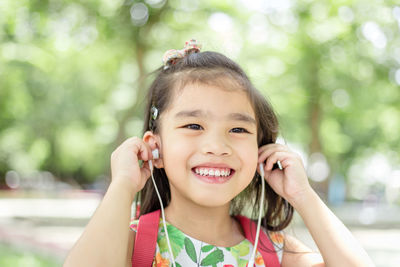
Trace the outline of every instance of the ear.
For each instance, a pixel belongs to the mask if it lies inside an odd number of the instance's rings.
[[[164,168],[162,157],[162,150],[161,139],[159,135],[154,133],[150,131],[146,131],[143,137],[143,141],[148,144],[152,150],[156,149],[160,150],[159,151],[160,158],[158,159],[153,160],[153,163],[156,168]]]

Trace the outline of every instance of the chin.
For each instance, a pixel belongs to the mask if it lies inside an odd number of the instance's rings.
[[[207,194],[200,194],[200,192],[197,192],[197,194],[194,194],[190,197],[192,201],[201,206],[203,206],[212,208],[224,206],[228,204],[235,197],[222,194],[211,193]]]

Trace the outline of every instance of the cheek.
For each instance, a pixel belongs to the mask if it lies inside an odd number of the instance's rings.
[[[255,138],[251,138],[253,139],[247,140],[240,145],[242,151],[246,151],[246,153],[249,158],[249,159],[253,159],[258,157],[258,147],[257,142]]]
[[[190,146],[181,140],[177,140],[173,138],[169,138],[171,139],[166,139],[163,145],[164,168],[168,168],[172,171],[178,171],[175,169],[182,169],[182,166],[179,164],[185,164],[188,151],[189,151],[188,147],[190,147]]]
[[[256,171],[258,164],[258,149],[257,142],[254,142],[249,149],[247,156],[248,158],[248,163],[254,171]]]
[[[242,169],[245,170],[246,174],[249,175],[255,172],[257,167],[258,159],[258,150],[257,143],[255,142],[248,142],[247,144],[243,144],[236,148],[236,153],[238,153],[238,155],[242,163]]]
[[[175,156],[184,155],[185,151],[188,150],[188,143],[182,138],[169,138],[171,139],[167,139],[167,141],[165,145],[166,151],[167,152],[171,155]]]
[[[165,154],[165,157],[172,155],[174,156],[174,155],[178,154],[178,152],[181,146],[182,146],[182,142],[174,135],[170,133],[174,130],[166,127],[166,129],[163,128],[162,137],[162,147]]]
[[[256,171],[258,167],[258,157],[257,153],[254,154],[256,155],[252,157],[248,164],[249,168],[249,172],[252,174],[254,174]]]

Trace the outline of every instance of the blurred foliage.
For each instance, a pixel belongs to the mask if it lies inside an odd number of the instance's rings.
[[[11,248],[9,245],[1,244],[0,242],[0,266],[4,266],[23,267],[27,266],[32,267],[48,267],[61,266],[62,263],[58,259],[47,256],[44,256],[31,252],[19,250],[15,248]]]
[[[348,180],[385,183],[386,179],[373,177],[369,181],[359,172],[350,170],[372,156],[382,154],[392,169],[399,169],[400,133],[400,39],[399,35],[400,7],[395,5],[395,1],[346,0],[334,1],[285,1],[157,0],[94,0],[84,1],[50,0],[46,1],[3,0],[0,4],[0,138],[0,176],[4,180],[7,171],[12,170],[27,174],[35,170],[47,170],[62,180],[84,184],[109,175],[109,160],[111,152],[127,137],[141,134],[144,96],[152,77],[149,73],[160,66],[163,53],[168,49],[181,48],[186,40],[194,38],[203,43],[203,49],[222,52],[243,66],[256,86],[270,99],[280,118],[283,138],[290,143],[295,144],[308,156],[319,152],[330,167],[329,176],[340,174]],[[314,163],[311,156],[308,165]]]

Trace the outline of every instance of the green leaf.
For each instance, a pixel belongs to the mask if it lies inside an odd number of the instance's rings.
[[[191,240],[187,237],[186,236],[184,240],[185,248],[185,249],[188,255],[194,263],[197,263],[197,257],[196,253],[195,248]]]
[[[224,254],[223,254],[222,250],[221,250],[217,248],[217,249],[205,257],[201,262],[201,266],[208,266],[216,264],[219,262],[223,262],[224,258]]]
[[[238,267],[246,267],[246,266],[248,262],[248,260],[239,259],[238,262],[239,266],[238,264]]]
[[[248,254],[250,252],[249,243],[245,242],[243,242],[236,246],[236,247],[239,251],[239,255],[243,257],[244,256]]]
[[[201,249],[202,252],[208,252],[213,248],[215,247],[212,245],[205,245],[207,246],[203,246]]]
[[[236,247],[232,247],[231,250],[231,254],[237,261],[239,258],[239,251]]]
[[[176,267],[182,267],[179,263],[175,262]]]
[[[167,226],[167,230],[169,235],[171,246],[174,257],[175,259],[180,252],[183,248],[184,244],[184,240],[185,236],[180,230],[173,226],[168,224]],[[164,229],[163,227],[161,231],[162,235],[158,234],[157,241],[159,245],[160,251],[161,253],[166,252],[170,253],[169,252],[169,250]]]

